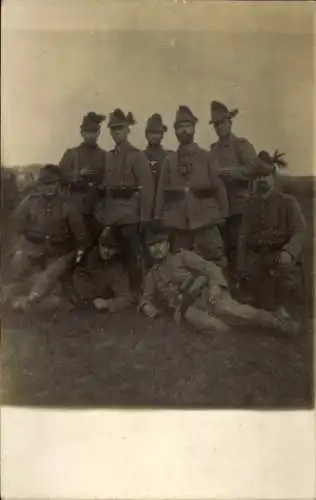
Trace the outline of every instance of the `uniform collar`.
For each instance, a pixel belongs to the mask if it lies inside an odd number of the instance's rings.
[[[276,192],[274,188],[271,189],[261,197],[265,200],[267,200],[272,197],[275,193]]]
[[[145,150],[147,152],[154,152],[159,151],[159,152],[164,150],[163,146],[161,144],[157,146],[152,146],[154,145],[147,144],[147,146]]]
[[[93,144],[88,144],[84,142],[82,142],[79,147],[83,148],[87,150],[93,150],[98,148],[99,147],[97,143]]]
[[[235,135],[231,133],[230,135],[224,138],[220,138],[218,139],[218,143],[220,147],[227,147],[232,143],[236,141],[236,137]]]
[[[184,155],[195,155],[199,148],[197,144],[194,142],[188,145],[180,145],[177,150],[179,154]]]
[[[266,201],[268,200],[276,194],[276,190],[274,187],[267,192],[263,194],[259,194],[258,192],[258,197],[262,200]]]
[[[131,149],[133,149],[132,148],[131,144],[127,141],[125,141],[125,142],[119,145],[115,145],[114,149],[113,150],[114,153],[117,154],[123,153]]]

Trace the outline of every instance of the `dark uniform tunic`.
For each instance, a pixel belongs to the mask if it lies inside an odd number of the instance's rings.
[[[163,163],[156,199],[155,214],[155,219],[161,219],[164,226],[170,230],[173,238],[173,251],[181,248],[194,249],[206,258],[218,260],[222,258],[224,254],[223,244],[217,225],[222,223],[227,215],[227,198],[225,188],[218,175],[218,164],[213,154],[201,148],[196,143],[186,146],[180,146],[177,151],[169,153]]]
[[[31,291],[36,293],[40,297],[44,296],[55,284],[67,270],[74,261],[75,252],[76,248],[84,248],[87,242],[86,230],[81,216],[69,203],[63,194],[59,193],[51,197],[45,197],[39,193],[30,195],[16,210],[15,217],[18,233],[22,235],[12,261],[12,280],[18,282],[39,271],[38,278]]]
[[[65,180],[69,187],[69,194],[71,201],[84,216],[92,245],[96,243],[99,235],[100,229],[93,219],[93,212],[95,204],[98,198],[97,186],[102,183],[105,168],[106,158],[106,152],[97,145],[91,145],[83,143],[78,146],[70,149],[67,149],[62,158],[59,165]]]
[[[239,270],[244,271],[250,276],[251,293],[257,303],[268,308],[273,308],[281,304],[286,304],[298,286],[299,272],[299,266],[306,234],[306,222],[301,209],[297,201],[293,196],[282,193],[272,189],[267,195],[254,194],[250,197],[246,205],[239,236],[238,266]],[[292,263],[287,266],[277,265],[277,258],[281,251],[285,251],[292,256]]]
[[[228,217],[225,224],[222,228],[221,233],[225,242],[226,252],[229,262],[229,272],[231,280],[234,280],[236,252],[238,238],[238,234],[241,222],[241,218],[244,207],[250,193],[250,179],[253,168],[252,163],[256,158],[256,153],[254,148],[250,142],[246,139],[237,137],[232,134],[224,139],[220,139],[215,143],[211,145],[211,150],[215,155],[218,161],[220,168],[220,174],[226,187],[229,205]],[[232,174],[228,177],[223,174],[226,169]]]
[[[110,151],[107,155],[107,161],[103,180],[104,192],[95,209],[95,219],[103,226],[111,226],[119,247],[123,253],[128,269],[131,287],[136,291],[140,286],[140,251],[141,245],[139,229],[139,224],[150,221],[152,216],[154,192],[154,182],[152,173],[145,154],[127,142]]]

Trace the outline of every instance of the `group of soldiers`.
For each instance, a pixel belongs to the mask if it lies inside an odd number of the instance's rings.
[[[3,289],[3,302],[10,307],[26,311],[41,308],[78,308],[91,307],[100,311],[115,312],[134,306],[151,319],[169,310],[177,323],[185,319],[198,330],[225,330],[241,326],[262,327],[292,333],[297,331],[299,325],[289,313],[299,287],[302,254],[306,230],[306,222],[296,198],[277,191],[275,184],[279,168],[287,166],[281,153],[257,152],[249,141],[232,134],[233,120],[239,111],[214,100],[210,107],[210,120],[218,139],[208,150],[201,148],[194,139],[198,119],[189,107],[182,105],[177,108],[173,127],[179,145],[175,152],[164,149],[163,140],[167,127],[157,112],[147,120],[145,132],[147,147],[142,151],[133,146],[127,138],[135,121],[133,115],[117,108],[109,115],[107,123],[115,147],[106,152],[97,144],[102,125],[106,120],[105,116],[90,112],[84,116],[80,128],[82,141],[79,146],[66,150],[58,165],[45,165],[41,170],[34,190],[23,199],[12,214],[11,225],[18,239],[9,257],[10,281]]]

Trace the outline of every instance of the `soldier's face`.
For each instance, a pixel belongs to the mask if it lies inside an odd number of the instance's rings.
[[[214,128],[216,133],[219,138],[224,138],[231,134],[231,124],[232,126],[231,119],[229,118],[225,118],[224,120],[218,121],[214,123]]]
[[[273,174],[269,174],[271,175],[258,177],[255,181],[255,191],[265,193],[271,190],[275,185],[275,178]]]
[[[116,249],[112,247],[105,246],[101,244],[99,244],[99,250],[100,256],[102,260],[107,261],[113,258],[117,253]]]
[[[122,125],[124,126],[111,127],[110,129],[110,133],[113,140],[117,145],[124,143],[127,139],[129,133],[129,129],[128,125]]]
[[[157,131],[147,131],[146,133],[146,137],[148,141],[148,143],[152,146],[159,146],[161,143],[163,139],[163,132]]]
[[[46,197],[50,197],[54,196],[57,191],[58,185],[57,183],[49,183],[45,184],[40,184],[39,187],[40,194]]]
[[[183,123],[178,123],[175,127],[175,133],[178,140],[181,145],[186,145],[192,143],[194,136],[195,131],[195,127],[192,123],[188,122],[181,122]]]
[[[81,133],[81,135],[83,139],[86,144],[92,145],[96,144],[100,135],[100,130],[96,131],[90,131],[82,130]]]
[[[163,260],[167,255],[169,250],[169,242],[167,241],[161,241],[163,242],[158,242],[149,246],[149,250],[150,254],[155,261]]]

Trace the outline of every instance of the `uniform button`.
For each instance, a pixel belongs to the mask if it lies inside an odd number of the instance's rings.
[[[189,186],[185,186],[184,190],[186,191],[184,192],[189,192],[190,191],[190,187]]]

